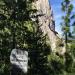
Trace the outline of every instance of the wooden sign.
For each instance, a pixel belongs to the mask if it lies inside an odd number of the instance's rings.
[[[10,60],[11,64],[16,66],[21,69],[24,73],[27,73],[28,67],[28,52],[23,50],[15,49],[13,49],[10,56]]]

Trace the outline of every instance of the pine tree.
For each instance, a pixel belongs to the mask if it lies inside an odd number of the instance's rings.
[[[50,74],[48,65],[48,61],[47,57],[50,53],[50,48],[46,43],[46,36],[43,36],[41,31],[40,33],[39,26],[37,24],[38,23],[33,24],[36,25],[34,29],[37,29],[33,31],[35,32],[31,35],[33,36],[29,36],[31,37],[29,41],[29,44],[33,45],[31,47],[30,45],[29,52],[29,58],[30,56],[29,65],[29,70],[28,74],[31,75],[36,75],[34,74],[39,75],[49,75]]]
[[[47,56],[49,51],[50,53],[50,47],[47,46],[45,41],[46,37],[47,36],[42,36],[42,33],[38,31],[39,29],[38,24],[37,22],[33,22],[31,19],[30,15],[31,13],[35,13],[36,11],[36,9],[32,9],[31,6],[32,8],[32,2],[35,0],[11,0],[13,1],[9,0],[1,0],[0,3],[0,30],[1,28],[0,33],[0,75],[9,75],[10,71],[10,63],[9,59],[11,50],[15,48],[23,49],[28,51],[29,53],[29,59],[30,57],[29,64],[29,68],[30,66],[28,74],[32,74],[33,75],[37,74],[42,75],[46,74],[49,75],[48,67],[47,65],[48,61],[47,63]]]
[[[33,31],[32,28],[32,22],[29,16],[30,13],[34,11],[31,9],[31,4],[33,0],[0,0],[0,75],[9,75],[10,71],[10,60],[9,62],[10,58],[9,60],[11,50],[14,48],[27,49],[27,45],[28,46],[26,41],[27,37],[27,34],[31,33]]]
[[[62,3],[62,10],[65,14],[65,16],[62,16],[63,21],[62,25],[64,26],[62,28],[65,36],[65,40],[66,46],[67,47],[68,40],[68,36],[72,34],[71,33],[70,27],[72,26],[71,23],[71,17],[73,14],[72,15],[73,6],[70,1],[71,0],[64,0]]]
[[[73,6],[74,5],[72,5],[70,0],[65,0],[61,3],[62,7],[62,10],[65,14],[65,16],[62,16],[63,22],[61,23],[62,25],[62,30],[65,37],[64,36],[65,40],[66,50],[65,57],[66,61],[65,62],[65,69],[67,72],[71,72],[73,68],[72,66],[73,62],[73,55],[71,53],[71,49],[68,44],[71,44],[72,45],[70,41],[73,41],[69,39],[71,38],[69,37],[72,37],[72,33],[71,28],[73,27],[70,27],[74,25],[74,22],[72,25],[73,18],[74,20],[74,14],[72,14]]]

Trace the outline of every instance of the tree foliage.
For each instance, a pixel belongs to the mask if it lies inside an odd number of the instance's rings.
[[[65,40],[66,49],[65,58],[65,70],[69,73],[71,73],[73,71],[74,67],[73,63],[74,63],[73,59],[74,60],[73,56],[73,52],[72,52],[74,49],[73,45],[75,45],[74,42],[72,45],[72,43],[75,39],[73,37],[72,30],[74,29],[71,29],[75,26],[74,22],[75,22],[74,18],[75,19],[74,15],[75,16],[72,12],[74,7],[73,6],[71,3],[71,0],[65,0],[61,3],[62,7],[62,11],[64,12],[65,16],[62,16],[62,20],[63,20],[61,24],[62,24],[62,30],[65,37],[64,36]],[[72,28],[72,26],[73,26],[73,27]]]
[[[10,63],[9,59],[10,60],[9,58],[11,50],[14,48],[26,49],[27,47],[27,42],[26,40],[29,34],[33,32],[32,23],[31,19],[30,19],[29,15],[33,10],[31,8],[31,4],[32,0],[11,0],[13,1],[9,0],[0,0],[0,75],[9,75],[10,71]]]
[[[32,1],[35,1],[33,0],[11,0],[13,1],[9,0],[1,0],[0,3],[0,75],[9,75],[11,71],[11,69],[10,64],[11,66],[9,59],[11,50],[15,48],[23,49],[28,51],[29,55],[29,69],[28,73],[33,75],[37,74],[41,75],[45,74],[49,75],[49,71],[47,71],[48,69],[47,63],[48,63],[47,59],[47,55],[48,55],[50,51],[50,47],[47,46],[45,41],[46,37],[47,36],[43,36],[41,32],[39,32],[39,30],[38,23],[36,22],[32,22],[30,15],[31,13],[35,13],[36,12],[35,8],[34,10],[30,7],[32,7]]]

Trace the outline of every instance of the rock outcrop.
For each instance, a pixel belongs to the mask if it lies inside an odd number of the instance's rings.
[[[43,35],[46,35],[47,33],[48,38],[47,42],[49,43],[47,44],[50,44],[52,51],[53,52],[61,54],[64,54],[65,52],[65,45],[63,39],[59,37],[59,35],[55,30],[55,21],[53,19],[53,12],[50,5],[48,0],[34,0],[33,4],[33,8],[36,8],[37,10],[36,15],[38,15],[38,19],[39,23],[38,23],[42,32],[43,32]]]

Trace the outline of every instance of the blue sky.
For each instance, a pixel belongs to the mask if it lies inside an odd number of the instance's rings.
[[[61,2],[64,0],[49,0],[50,3],[53,10],[54,17],[56,26],[56,31],[60,34],[62,34],[61,29],[61,24],[60,26],[62,14],[63,16],[64,14],[61,10]],[[72,0],[72,2],[74,6],[73,14],[74,12],[75,14],[75,0]]]

